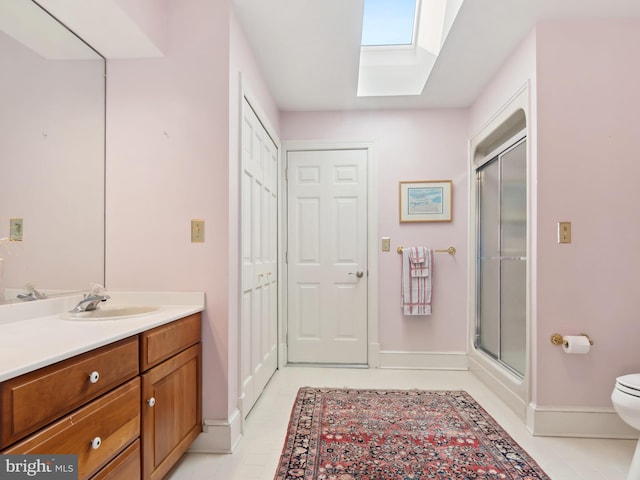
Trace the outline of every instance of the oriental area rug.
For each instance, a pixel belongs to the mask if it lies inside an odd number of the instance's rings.
[[[319,388],[300,388],[294,404],[283,451],[275,480],[360,480],[489,479],[550,480],[537,464],[468,393],[461,391],[375,390]]]

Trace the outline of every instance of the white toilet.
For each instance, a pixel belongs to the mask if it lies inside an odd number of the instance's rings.
[[[617,378],[615,386],[611,396],[612,403],[616,411],[623,420],[629,425],[636,429],[640,430],[640,374],[628,374]],[[639,439],[631,464],[629,472],[627,476],[627,480],[640,480],[640,441]]]

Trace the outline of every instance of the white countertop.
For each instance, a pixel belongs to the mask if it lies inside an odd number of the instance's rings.
[[[77,295],[16,304],[0,305],[0,382],[114,342],[197,312],[204,311],[204,293],[200,292],[172,293],[158,292],[109,292],[111,298],[105,305],[128,305],[159,306],[159,310],[139,316],[109,320],[64,320],[61,314],[73,308],[83,296]]]

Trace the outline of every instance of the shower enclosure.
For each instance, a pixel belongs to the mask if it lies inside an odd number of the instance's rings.
[[[476,282],[476,320],[475,347],[492,357],[519,377],[524,377],[526,368],[527,314],[527,169],[526,138],[523,131],[499,145],[484,157],[474,162],[476,189]]]

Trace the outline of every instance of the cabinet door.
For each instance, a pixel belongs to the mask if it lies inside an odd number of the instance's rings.
[[[142,425],[143,479],[161,479],[173,466],[201,431],[201,344],[196,344],[150,370],[142,375]]]

